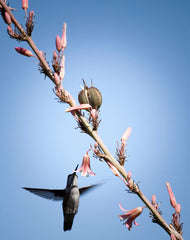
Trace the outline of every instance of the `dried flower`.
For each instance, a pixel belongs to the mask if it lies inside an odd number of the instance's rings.
[[[175,197],[173,193],[170,185],[169,182],[166,182],[166,184],[168,191],[170,199],[171,206],[174,208],[176,207],[177,203]]]
[[[75,172],[82,172],[82,174],[80,175],[85,176],[89,176],[89,174],[93,176],[95,176],[95,175],[92,171],[90,165],[90,158],[88,154],[89,151],[89,149],[83,157],[82,165],[81,166],[78,170],[74,171]]]
[[[34,58],[34,56],[31,51],[24,48],[19,47],[15,47],[15,50],[19,53],[25,56],[29,57],[33,56]]]
[[[97,111],[100,107],[102,103],[102,96],[99,90],[91,85],[91,86],[89,89],[85,82],[83,79],[84,87],[85,88],[81,90],[78,95],[78,99],[80,104],[82,104],[89,103],[92,107],[92,109],[97,109]]]
[[[129,231],[132,227],[132,226],[133,221],[135,225],[139,225],[135,220],[142,212],[145,206],[143,207],[138,207],[131,210],[127,210],[123,209],[120,203],[119,202],[119,206],[121,210],[125,212],[123,215],[119,215],[120,219],[123,220],[127,220],[124,223],[128,229]]]

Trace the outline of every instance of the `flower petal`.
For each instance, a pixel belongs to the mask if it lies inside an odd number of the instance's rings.
[[[78,105],[73,107],[68,108],[64,111],[69,112],[70,112],[78,110],[87,109],[92,108],[91,105],[87,104],[80,104],[82,105]]]
[[[120,203],[119,202],[119,206],[122,211],[127,212],[129,210],[126,210],[122,207]]]
[[[134,223],[137,227],[139,224],[135,221],[134,222]]]

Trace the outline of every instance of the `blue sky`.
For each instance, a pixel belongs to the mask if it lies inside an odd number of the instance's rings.
[[[170,182],[177,200],[182,206],[181,218],[184,223],[184,240],[188,236],[187,230],[189,211],[188,175],[189,171],[189,90],[190,32],[189,28],[190,16],[190,1],[154,1],[120,0],[74,1],[57,0],[53,2],[30,0],[29,7],[36,14],[33,38],[38,48],[46,53],[48,61],[51,62],[52,54],[55,49],[55,38],[57,34],[61,35],[63,22],[67,23],[68,44],[65,51],[66,61],[66,73],[63,86],[77,99],[83,77],[89,85],[92,78],[94,85],[101,91],[103,98],[99,134],[111,152],[115,155],[116,144],[127,127],[132,126],[132,133],[128,141],[126,171],[130,170],[135,181],[140,181],[140,188],[149,199],[156,193],[158,203],[162,201],[161,208],[165,219],[169,224],[173,210],[170,206],[165,181]],[[106,181],[105,184],[81,198],[79,209],[74,221],[72,232],[63,232],[62,227],[63,220],[61,203],[45,200],[23,190],[22,187],[65,188],[67,176],[82,161],[82,157],[93,142],[87,135],[81,134],[71,114],[65,113],[66,105],[58,103],[52,90],[53,83],[39,74],[35,60],[20,55],[13,50],[15,46],[27,47],[26,43],[19,43],[10,39],[7,34],[5,24],[1,18],[0,22],[1,76],[1,117],[0,121],[1,131],[0,173],[1,191],[1,224],[0,238],[8,240],[13,239],[41,240],[82,238],[87,239],[113,239],[118,238],[139,239],[143,237],[147,239],[170,239],[163,229],[152,223],[147,208],[137,220],[140,225],[132,228],[130,233],[117,216],[122,213],[118,206],[119,201],[126,210],[144,205],[135,195],[127,194],[125,187],[111,172],[105,164],[91,157],[91,166],[97,177],[84,178],[78,175],[79,187]],[[24,13],[21,8],[21,1],[9,1],[10,5],[18,10],[14,15],[24,24]]]

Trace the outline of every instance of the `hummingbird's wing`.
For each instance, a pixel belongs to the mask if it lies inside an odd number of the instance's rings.
[[[91,190],[95,188],[96,187],[101,185],[101,183],[99,184],[95,184],[91,185],[81,188],[79,188],[80,195],[87,192],[89,190]]]
[[[59,189],[61,190],[52,189],[48,189],[32,188],[28,188],[24,187],[23,189],[24,189],[41,197],[52,200],[63,200],[64,196],[65,190]]]

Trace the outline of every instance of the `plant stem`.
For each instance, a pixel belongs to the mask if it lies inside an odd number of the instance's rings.
[[[86,131],[86,133],[92,137],[99,145],[106,156],[107,159],[115,166],[126,181],[128,180],[127,178],[127,174],[123,166],[119,164],[111,154],[101,139],[97,132],[98,131],[93,131],[93,130],[86,119],[77,111],[76,112],[77,116],[85,127]],[[13,23],[15,26],[20,32],[24,36],[24,40],[28,42],[29,46],[32,48],[44,69],[46,70],[46,74],[54,83],[54,78],[53,73],[45,59],[42,57],[38,49],[33,41],[31,37],[29,37],[22,27],[18,22],[14,16],[9,9],[9,8],[3,0],[0,0],[1,5],[9,14]],[[140,190],[138,186],[134,182],[134,186],[136,190],[136,193],[138,196],[144,203],[154,215],[157,220],[158,221],[160,226],[161,226],[170,236],[172,232],[176,237],[177,239],[182,240],[183,240],[182,236],[165,222],[165,221],[155,208],[151,203]],[[72,107],[76,104],[70,99],[69,105]],[[63,91],[67,92],[65,89]]]

